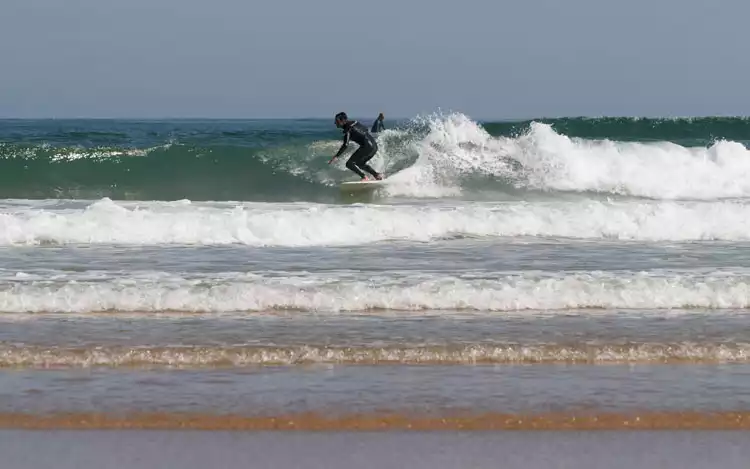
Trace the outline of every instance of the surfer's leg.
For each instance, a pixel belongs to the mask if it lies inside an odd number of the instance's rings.
[[[363,170],[367,172],[377,179],[382,179],[381,175],[370,166],[366,163],[365,163],[360,165],[360,166]]]
[[[345,165],[349,169],[357,174],[361,178],[366,178],[365,174],[357,167],[358,157],[358,153],[363,149],[360,148],[354,152],[347,161]]]
[[[376,145],[374,148],[369,148],[368,151],[357,163],[358,166],[369,173],[377,179],[382,179],[382,176],[370,166],[367,162],[373,158],[377,152],[378,149]]]

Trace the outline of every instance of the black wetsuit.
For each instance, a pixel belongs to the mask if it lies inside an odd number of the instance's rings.
[[[357,143],[359,147],[346,162],[346,167],[363,178],[365,175],[360,168],[366,171],[378,179],[380,175],[366,163],[372,159],[378,150],[378,146],[376,141],[363,125],[357,121],[348,121],[343,125],[344,139],[343,144],[335,156],[338,157],[346,150],[350,141]]]
[[[382,120],[378,118],[379,119],[376,119],[372,126],[371,131],[371,133],[377,133],[386,129]]]

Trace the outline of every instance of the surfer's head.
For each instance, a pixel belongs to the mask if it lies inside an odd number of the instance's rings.
[[[347,122],[348,118],[347,114],[344,112],[340,112],[335,115],[335,123],[338,128],[343,127],[343,125]]]
[[[380,121],[384,120],[384,115],[381,111],[381,113],[379,113],[378,118],[378,120],[382,120]]]

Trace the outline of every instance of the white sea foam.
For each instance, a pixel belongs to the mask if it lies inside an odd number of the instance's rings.
[[[56,209],[18,206],[4,208],[0,216],[0,245],[56,243],[109,244],[197,244],[206,245],[239,244],[259,246],[299,246],[352,245],[390,240],[424,241],[456,237],[485,237],[530,236],[634,240],[750,240],[750,205],[738,202],[612,202],[594,201],[530,203],[518,202],[496,203],[384,205],[248,204],[193,204],[189,202],[122,204],[104,198],[83,208]]]
[[[384,310],[420,312],[426,310],[487,311],[509,314],[531,310],[630,309],[638,310],[708,308],[748,308],[750,304],[750,276],[747,272],[677,273],[660,272],[524,273],[491,273],[455,275],[391,272],[387,276],[356,272],[342,272],[325,274],[289,273],[283,276],[242,273],[231,273],[209,276],[135,272],[119,275],[92,272],[75,274],[59,273],[4,275],[0,288],[0,313],[84,313],[110,311],[141,312],[171,311],[201,313],[259,312],[278,310],[308,311],[326,313]]]
[[[494,177],[522,188],[550,191],[600,192],[663,199],[705,199],[750,197],[750,152],[739,142],[719,141],[708,147],[685,147],[667,142],[641,143],[571,138],[555,132],[548,124],[533,123],[527,133],[518,137],[493,137],[478,124],[461,113],[422,119],[429,130],[425,135],[393,149],[386,147],[384,158],[390,159],[418,154],[416,162],[407,169],[395,174],[389,189],[391,194],[430,197],[455,194],[468,189],[461,184],[466,177],[480,175]]]
[[[26,368],[73,367],[113,367],[156,366],[190,368],[210,366],[289,365],[312,363],[376,364],[381,363],[413,364],[534,363],[617,363],[671,362],[746,363],[750,360],[750,347],[743,343],[716,343],[616,344],[487,344],[423,346],[402,343],[387,346],[377,345],[336,346],[331,344],[295,346],[147,346],[125,347],[121,346],[53,347],[17,346],[0,344],[0,367]]]

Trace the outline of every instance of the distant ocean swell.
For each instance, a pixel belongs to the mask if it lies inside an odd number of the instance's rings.
[[[384,195],[437,198],[496,192],[510,197],[528,191],[546,194],[561,192],[660,199],[705,199],[750,197],[750,156],[744,143],[750,133],[750,120],[743,118],[665,119],[545,119],[523,122],[478,123],[459,113],[417,118],[400,124],[379,136],[381,150],[373,164],[394,177]],[[21,132],[0,122],[0,198],[50,198],[162,200],[336,201],[339,182],[353,178],[340,161],[330,167],[326,163],[339,144],[339,133],[322,125],[272,132],[244,128],[238,123],[235,130],[214,130],[208,125],[193,132],[174,133],[146,123],[113,123],[110,129],[51,129]]]

